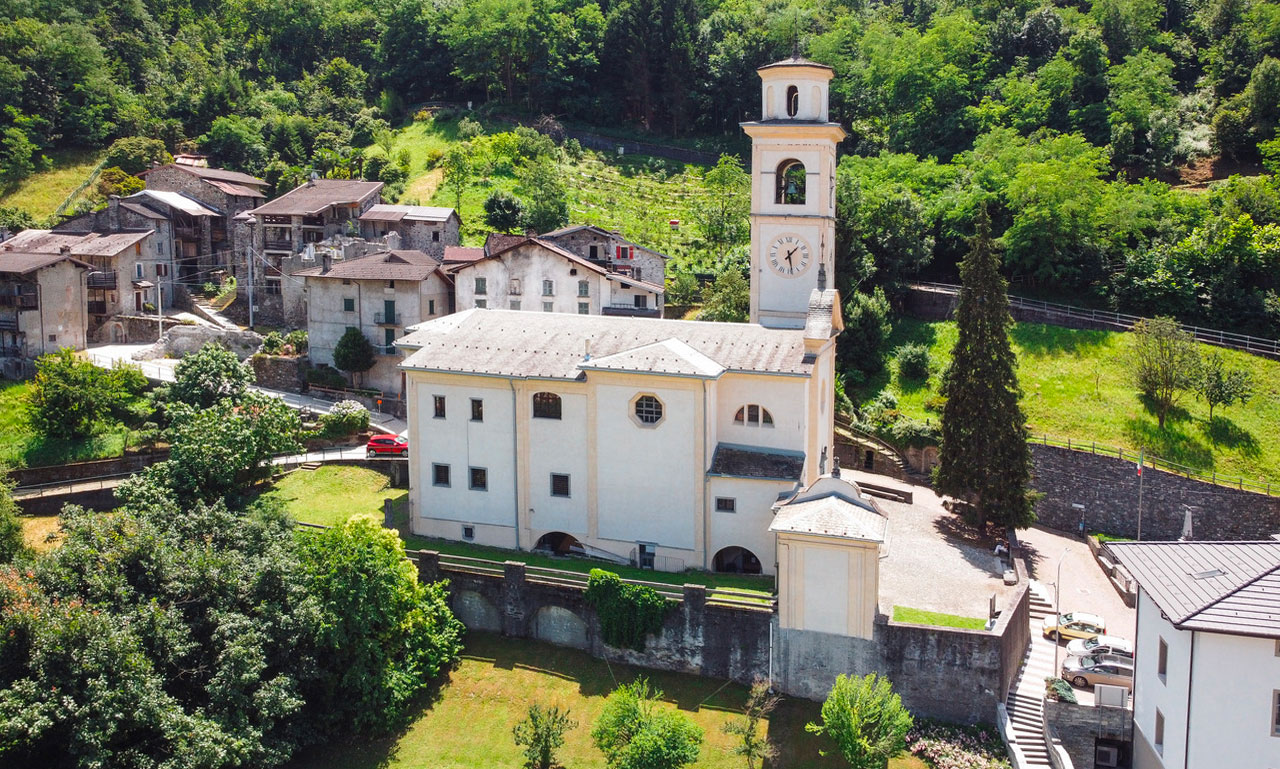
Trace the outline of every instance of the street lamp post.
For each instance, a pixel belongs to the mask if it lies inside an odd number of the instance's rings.
[[[1068,546],[1062,552],[1058,560],[1055,587],[1055,627],[1060,623],[1062,614],[1061,613],[1060,598],[1061,590],[1061,571],[1063,562],[1070,549]],[[1053,675],[1055,678],[1060,677],[1061,673],[1059,666],[1059,654],[1061,633],[1060,629],[1054,631],[1054,658]]]

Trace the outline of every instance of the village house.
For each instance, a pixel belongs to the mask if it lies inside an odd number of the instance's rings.
[[[1274,769],[1280,756],[1280,541],[1249,542],[1112,542],[1107,547],[1138,583],[1133,722],[1133,756],[1135,769]]]
[[[356,328],[371,341],[377,353],[375,367],[360,375],[360,385],[399,399],[403,391],[403,374],[397,367],[400,355],[393,343],[404,335],[406,327],[452,312],[452,281],[437,259],[419,250],[394,250],[374,253],[334,263],[322,255],[322,265],[293,274],[305,281],[309,353],[312,363],[334,365],[333,353],[338,341],[349,328]]]
[[[0,374],[16,378],[30,373],[28,361],[61,348],[85,349],[88,323],[86,274],[93,266],[70,255],[67,249],[54,253],[29,253],[0,250]]]
[[[399,244],[401,248],[421,251],[441,260],[447,247],[458,245],[461,222],[455,210],[450,208],[408,205],[380,204],[372,206],[359,216],[361,235],[368,240],[384,239],[390,232],[399,235]]]
[[[280,197],[244,213],[251,233],[245,252],[246,268],[243,277],[237,275],[237,295],[247,301],[251,296],[256,323],[302,327],[306,322],[302,278],[290,279],[292,273],[316,264],[315,245],[336,235],[359,235],[359,216],[380,202],[381,182],[333,179],[313,179]]]
[[[664,285],[666,261],[671,257],[625,239],[617,231],[609,231],[594,225],[575,225],[539,235],[542,240],[556,245],[604,267],[610,271],[660,286]]]
[[[598,261],[591,261],[538,236],[490,236],[483,257],[459,263],[452,268],[455,279],[457,309],[485,308],[597,315],[622,315],[636,317],[661,317],[664,289],[660,283],[650,283],[613,270]],[[450,251],[456,257],[464,256],[456,251]]]
[[[204,159],[179,156],[174,163],[152,168],[138,175],[146,181],[147,191],[176,194],[198,202],[214,213],[186,218],[179,214],[174,228],[175,255],[180,265],[180,279],[189,285],[200,285],[212,279],[215,270],[222,269],[234,275],[243,272],[243,247],[237,248],[237,216],[260,205],[266,198],[268,184],[263,180],[244,173],[198,165]]]

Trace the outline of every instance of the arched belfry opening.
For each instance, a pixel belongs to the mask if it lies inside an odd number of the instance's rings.
[[[798,87],[794,85],[790,85],[787,89],[786,94],[786,109],[788,117],[796,117],[799,111],[799,91]]]
[[[776,174],[776,189],[775,202],[779,204],[804,204],[806,199],[806,172],[805,167],[800,161],[793,159],[788,159],[779,164]]]

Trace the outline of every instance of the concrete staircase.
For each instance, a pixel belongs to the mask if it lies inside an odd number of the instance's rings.
[[[1043,637],[1041,627],[1042,619],[1055,613],[1047,590],[1033,579],[1030,583],[1030,608],[1031,642],[1025,655],[1020,673],[1007,694],[1006,707],[1010,747],[1020,768],[1051,766],[1044,738],[1044,703],[1045,678],[1054,675],[1054,644]]]

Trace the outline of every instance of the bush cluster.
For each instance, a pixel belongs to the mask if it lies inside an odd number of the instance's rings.
[[[630,648],[641,652],[645,646],[645,639],[648,634],[660,632],[664,618],[671,604],[651,587],[624,583],[617,574],[594,568],[590,573],[585,598],[596,610],[600,620],[602,634],[606,643],[617,648]]]
[[[354,400],[343,400],[334,404],[328,413],[324,414],[320,417],[321,436],[325,438],[337,438],[352,435],[368,429],[370,422],[370,413],[364,405]]]

